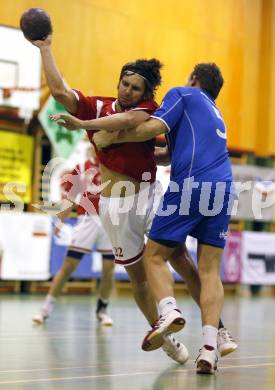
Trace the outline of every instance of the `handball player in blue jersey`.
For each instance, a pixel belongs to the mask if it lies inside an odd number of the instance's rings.
[[[200,302],[202,321],[203,345],[197,360],[197,373],[212,373],[216,372],[218,359],[217,342],[218,326],[223,303],[224,292],[220,276],[220,268],[222,255],[225,244],[233,198],[232,173],[226,143],[226,128],[221,114],[216,105],[215,101],[223,85],[223,78],[219,68],[214,63],[197,64],[191,74],[185,87],[175,87],[167,92],[159,109],[146,121],[134,129],[121,131],[117,134],[102,132],[96,134],[95,141],[99,146],[104,147],[111,143],[145,141],[162,133],[166,134],[168,147],[162,158],[171,157],[171,170],[170,185],[163,198],[153,222],[145,252],[145,262],[148,281],[159,308],[160,318],[144,340],[142,349],[151,350],[158,348],[162,345],[163,335],[181,330],[185,322],[174,297],[173,280],[166,262],[174,251],[186,240],[188,234],[198,239],[198,250],[197,255],[199,276],[201,285]]]

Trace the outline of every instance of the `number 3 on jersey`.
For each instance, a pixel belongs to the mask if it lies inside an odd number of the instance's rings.
[[[224,126],[225,131],[224,132],[219,129],[216,129],[216,134],[221,138],[225,140],[227,139],[227,134],[226,127],[224,123],[223,119],[218,109],[214,106],[212,106],[213,109],[217,118],[221,120]]]

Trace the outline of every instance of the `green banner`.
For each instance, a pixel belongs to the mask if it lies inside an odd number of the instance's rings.
[[[50,120],[50,116],[54,114],[67,113],[64,107],[51,96],[50,96],[44,106],[40,112],[38,116],[40,122],[52,144],[58,156],[65,158],[67,158],[72,152],[80,139],[82,139],[84,134],[84,130],[70,131],[54,122]]]

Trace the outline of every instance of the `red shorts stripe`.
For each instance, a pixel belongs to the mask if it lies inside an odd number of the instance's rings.
[[[130,259],[126,260],[119,260],[115,258],[115,263],[117,264],[124,265],[128,265],[135,262],[143,255],[144,249],[144,247],[141,252],[136,256]]]

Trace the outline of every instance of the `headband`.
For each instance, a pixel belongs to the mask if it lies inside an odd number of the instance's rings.
[[[135,75],[138,75],[144,79],[146,83],[149,87],[150,88],[152,88],[151,84],[147,78],[141,74],[140,73],[129,70],[125,70],[123,73],[123,75],[127,75],[128,76],[137,74]]]

